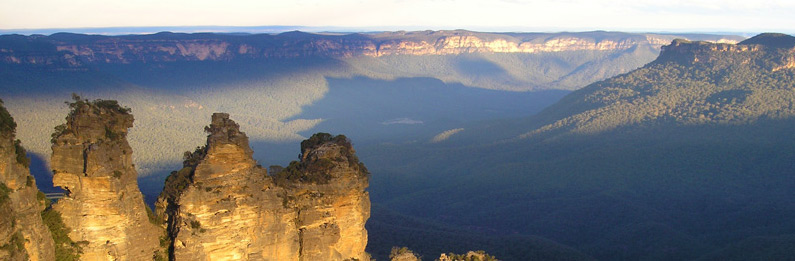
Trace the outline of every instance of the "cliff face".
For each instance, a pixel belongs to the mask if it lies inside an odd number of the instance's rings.
[[[54,172],[53,184],[66,190],[66,196],[58,201],[53,207],[61,213],[64,223],[73,230],[68,235],[74,242],[85,241],[82,257],[85,260],[151,260],[159,249],[159,237],[163,234],[161,229],[148,220],[143,199],[137,184],[137,173],[132,163],[132,150],[126,140],[127,129],[133,126],[133,117],[128,110],[121,107],[114,101],[106,101],[98,100],[91,102],[77,98],[70,106],[72,110],[68,116],[66,124],[57,127],[53,137],[51,166]]]
[[[795,37],[787,35],[771,34],[760,34],[737,44],[719,43],[712,43],[700,41],[693,42],[679,39],[674,40],[670,45],[663,46],[661,54],[655,62],[675,61],[687,65],[697,65],[721,67],[726,67],[740,65],[747,65],[756,66],[763,70],[774,71],[795,68]]]
[[[239,131],[239,126],[230,119],[228,114],[216,113],[212,115],[212,124],[205,129],[209,134],[206,145],[191,153],[186,153],[184,168],[168,177],[164,190],[157,202],[157,211],[166,221],[173,246],[172,256],[177,260],[216,260],[225,259],[248,260],[341,260],[349,258],[367,259],[364,250],[367,240],[364,224],[369,215],[369,198],[364,190],[367,186],[366,175],[360,175],[358,159],[354,168],[349,167],[347,156],[354,157],[352,148],[329,143],[307,149],[302,163],[296,162],[273,178],[253,160],[245,133]],[[327,156],[343,160],[344,164],[328,163]],[[323,179],[313,179],[310,170],[323,175]]]
[[[0,217],[0,260],[54,260],[54,244],[49,230],[44,224],[40,214],[44,207],[44,199],[37,188],[35,180],[30,174],[28,167],[29,161],[24,154],[24,150],[15,138],[15,123],[0,101],[0,143],[0,213],[4,213]]]
[[[388,32],[373,34],[359,34],[337,35],[291,32],[275,35],[261,34],[251,35],[189,34],[159,33],[152,35],[108,36],[82,35],[61,33],[48,36],[32,36],[28,37],[15,35],[0,38],[0,63],[12,64],[55,65],[60,68],[81,68],[87,64],[116,64],[191,61],[215,61],[252,60],[268,58],[323,57],[340,58],[358,56],[378,57],[396,55],[452,55],[470,53],[534,53],[593,50],[624,50],[641,46],[659,47],[670,42],[674,37],[669,35],[633,34],[602,32],[545,34],[541,33],[505,34],[483,33],[459,30],[453,31]],[[708,40],[720,42],[736,42],[735,38],[723,38],[716,36]]]

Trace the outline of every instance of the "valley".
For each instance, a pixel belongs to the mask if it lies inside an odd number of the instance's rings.
[[[372,215],[365,226],[370,235],[366,251],[378,260],[386,260],[391,246],[405,246],[424,256],[481,249],[503,260],[695,260],[741,260],[748,256],[778,259],[788,256],[795,235],[793,182],[795,83],[792,35],[764,34],[745,40],[738,36],[642,34],[607,32],[561,33],[483,33],[464,31],[423,31],[362,34],[313,34],[298,32],[269,35],[184,34],[166,33],[110,37],[70,34],[43,36],[0,35],[0,97],[17,122],[17,136],[30,153],[31,170],[43,192],[51,191],[50,135],[69,110],[63,103],[73,92],[87,98],[113,99],[131,108],[136,120],[128,135],[144,201],[153,206],[169,173],[183,168],[183,153],[201,146],[208,117],[215,112],[227,112],[248,135],[253,160],[264,167],[296,161],[301,140],[320,132],[346,135],[355,144],[357,157],[368,167]]]

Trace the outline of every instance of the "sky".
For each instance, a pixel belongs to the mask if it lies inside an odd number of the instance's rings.
[[[159,0],[0,0],[0,29],[4,32],[25,32],[19,29],[71,28],[207,26],[270,26],[274,25],[369,30],[415,30],[464,29],[484,31],[579,31],[598,30],[658,32],[795,32],[795,1],[789,0],[541,0],[389,0],[375,1],[353,0]]]

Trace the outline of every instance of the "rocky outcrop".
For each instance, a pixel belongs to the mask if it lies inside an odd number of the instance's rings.
[[[370,206],[369,193],[365,191],[369,184],[369,172],[357,158],[350,142],[345,136],[340,135],[335,137],[325,133],[318,133],[301,143],[301,151],[300,162],[294,162],[274,176],[278,184],[288,189],[288,197],[287,206],[296,210],[298,215],[297,223],[301,247],[301,260],[341,260],[351,258],[362,260],[369,260],[369,256],[364,252],[367,242],[367,233],[364,226],[370,215]]]
[[[29,160],[25,155],[25,151],[21,146],[20,141],[15,139],[15,130],[16,124],[0,100],[0,214],[0,260],[55,260],[54,243],[50,232],[43,222],[40,214],[45,208],[44,196],[37,188],[35,180],[29,173]]]
[[[126,139],[127,129],[133,126],[133,117],[126,108],[119,106],[115,101],[105,100],[87,101],[75,96],[75,101],[69,105],[71,111],[66,119],[66,124],[56,127],[56,131],[53,135],[51,166],[54,172],[53,184],[66,190],[66,195],[52,207],[61,214],[63,221],[71,230],[69,237],[76,242],[85,242],[82,248],[82,260],[150,260],[160,252],[159,237],[164,234],[161,229],[149,221],[142,196],[137,183],[137,173],[132,163],[132,151]]]
[[[701,64],[711,66],[729,66],[735,64],[754,64],[766,70],[773,71],[795,68],[795,37],[789,35],[768,33],[755,36],[737,44],[729,43],[714,43],[703,41],[691,41],[680,39],[673,40],[670,45],[663,46],[661,54],[655,62],[675,61],[687,65]]]
[[[184,169],[174,172],[167,178],[164,190],[157,202],[157,213],[166,221],[172,246],[172,257],[176,260],[342,260],[352,258],[368,261],[369,257],[364,251],[368,239],[364,224],[369,217],[369,197],[365,189],[368,183],[366,170],[356,157],[350,143],[344,136],[316,135],[302,144],[302,158],[286,168],[271,176],[253,160],[247,137],[226,113],[214,113],[212,122],[205,130],[209,133],[206,146],[185,154]]]
[[[453,55],[471,53],[540,53],[570,51],[602,51],[625,50],[642,46],[657,48],[670,42],[676,37],[671,35],[637,34],[606,32],[562,33],[487,33],[456,30],[448,31],[388,32],[368,34],[349,34],[345,35],[290,32],[274,35],[265,34],[245,35],[161,33],[150,35],[105,36],[60,33],[49,36],[25,36],[13,35],[0,37],[0,63],[9,64],[49,65],[62,69],[79,69],[91,64],[119,64],[163,62],[252,60],[274,58],[319,57],[342,58],[360,56],[377,57],[399,55]],[[739,38],[718,36],[690,35],[701,40],[719,42],[736,43]]]

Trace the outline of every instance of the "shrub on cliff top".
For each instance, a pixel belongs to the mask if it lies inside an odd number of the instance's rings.
[[[83,107],[87,105],[94,109],[95,113],[99,113],[99,109],[104,109],[109,111],[116,112],[122,114],[128,114],[131,112],[131,108],[123,107],[115,100],[108,100],[96,99],[92,101],[85,99],[74,93],[73,92],[72,97],[73,102],[65,102],[69,107],[71,111],[69,115],[73,115],[76,110]]]
[[[308,139],[301,142],[301,149],[302,153],[308,149],[313,149],[318,147],[323,144],[328,142],[332,142],[339,145],[344,147],[351,151],[352,147],[352,143],[346,136],[342,135],[333,136],[328,133],[324,133],[320,132],[313,135]]]
[[[129,115],[132,109],[120,106],[118,102],[114,100],[108,100],[96,99],[92,101],[85,99],[74,93],[72,95],[72,101],[66,101],[65,103],[71,110],[65,120],[69,123],[69,119],[75,116],[78,111],[87,106],[94,114],[98,114],[103,110],[118,113],[122,115]],[[65,123],[55,127],[55,131],[51,134],[51,143],[55,143],[58,137],[70,131],[69,127]],[[105,129],[105,137],[111,140],[115,140],[119,138],[123,138],[122,134],[114,132],[111,128],[107,127]]]

